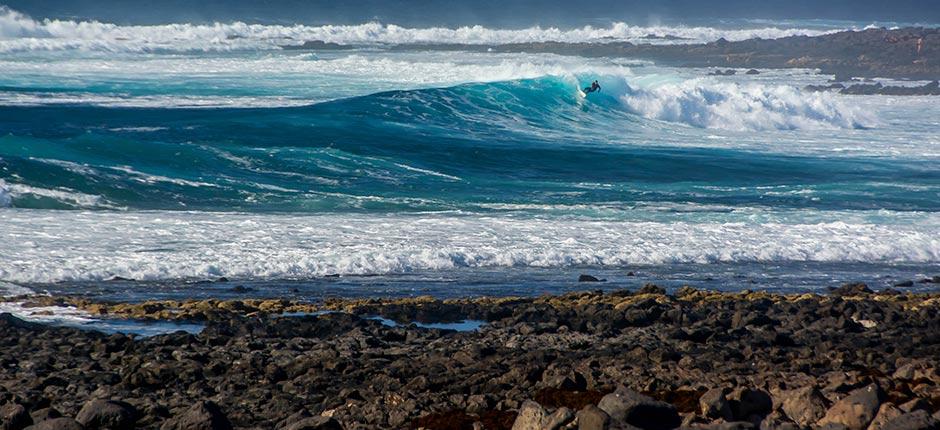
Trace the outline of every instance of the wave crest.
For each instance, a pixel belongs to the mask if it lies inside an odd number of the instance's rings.
[[[620,98],[631,112],[647,118],[688,124],[695,127],[734,130],[769,130],[867,128],[874,125],[874,119],[864,112],[846,105],[832,94],[804,92],[792,86],[708,82],[704,80],[692,80],[677,84],[668,84],[649,89],[631,90]]]
[[[218,51],[248,49],[276,49],[285,44],[298,44],[312,40],[346,44],[431,44],[435,43],[494,44],[556,41],[561,42],[602,42],[625,41],[655,43],[701,43],[723,38],[731,41],[758,38],[770,39],[796,35],[814,36],[837,30],[768,27],[748,29],[725,29],[697,26],[636,26],[618,22],[606,27],[588,26],[570,29],[534,27],[513,30],[488,28],[479,25],[450,28],[439,27],[411,28],[391,24],[371,23],[356,25],[264,25],[239,22],[198,25],[185,23],[158,25],[123,26],[95,21],[56,20],[48,19],[38,21],[12,9],[0,6],[0,52],[47,50],[80,50],[114,52],[187,51]]]

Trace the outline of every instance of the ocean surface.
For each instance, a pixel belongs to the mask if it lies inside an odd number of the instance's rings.
[[[685,43],[819,34],[868,24],[839,22],[726,22],[713,25],[636,27],[618,22],[605,27],[500,29],[482,27],[410,28],[378,23],[349,26],[289,26],[244,24],[125,26],[105,23],[33,19],[8,8],[0,13],[0,291],[90,295],[115,300],[204,297],[260,297],[529,295],[589,288],[637,287],[647,282],[729,290],[821,291],[848,281],[864,281],[877,288],[940,274],[940,103],[932,97],[845,96],[801,90],[832,78],[809,70],[766,70],[757,75],[708,76],[709,70],[665,67],[635,59],[523,54],[497,54],[387,48],[391,44],[463,43],[480,44],[541,41]],[[280,47],[310,40],[355,44],[352,50],[285,50]],[[582,272],[609,280],[604,284],[577,284]],[[597,79],[603,90],[586,96],[578,90]]]

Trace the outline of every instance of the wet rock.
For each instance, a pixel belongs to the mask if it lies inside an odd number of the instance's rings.
[[[831,295],[836,296],[843,296],[847,297],[865,295],[874,293],[865,283],[846,283],[838,288],[832,289],[830,292]]]
[[[600,279],[591,275],[581,274],[578,279],[578,282],[604,282],[607,280],[605,279]]]
[[[817,422],[826,414],[828,407],[828,402],[819,390],[811,386],[798,389],[781,392],[777,397],[781,410],[793,421],[802,426],[807,427]]]
[[[179,416],[165,422],[160,430],[232,430],[232,425],[219,406],[210,401],[202,401],[197,403],[184,412]]]
[[[666,290],[663,288],[651,283],[647,283],[641,288],[636,292],[639,294],[659,294],[663,295],[666,294]]]
[[[840,90],[844,89],[846,87],[842,84],[838,83],[833,83],[828,85],[808,85],[804,87],[804,90],[812,92],[820,92]]]
[[[610,421],[610,418],[607,413],[593,404],[589,404],[582,409],[577,413],[578,430],[607,430]]]
[[[757,75],[761,73],[758,70],[754,69],[750,69],[746,71],[747,76],[748,75]]]
[[[83,426],[72,418],[66,418],[54,418],[43,421],[31,426],[25,428],[27,430],[86,430]]]
[[[0,430],[20,430],[32,424],[33,421],[30,415],[24,406],[12,403],[8,403],[0,408]]]
[[[723,71],[721,70],[716,70],[708,73],[709,76],[732,76],[736,74],[736,71],[732,69],[728,69]]]
[[[895,287],[912,287],[915,283],[911,280],[908,280],[904,281],[898,282],[892,285]]]
[[[75,420],[88,430],[102,429],[115,430],[132,429],[139,417],[137,410],[129,404],[124,402],[112,400],[91,400],[85,404],[75,418]]]
[[[681,424],[681,420],[676,409],[673,405],[664,402],[658,401],[629,389],[621,385],[614,392],[603,397],[597,406],[609,415],[612,424],[628,424],[646,430],[668,430],[677,427]]]
[[[860,95],[882,95],[913,96],[918,95],[922,96],[935,95],[940,95],[940,82],[933,81],[921,86],[894,86],[884,85],[880,83],[870,84],[855,84],[848,87],[841,91],[841,94]]]
[[[713,419],[723,419],[727,421],[733,421],[733,417],[730,405],[726,397],[726,389],[715,388],[705,392],[699,400],[700,410],[701,415]]]
[[[861,430],[866,429],[868,425],[875,417],[881,402],[883,395],[879,386],[874,383],[865,387],[854,390],[849,395],[835,403],[827,412],[825,416],[817,424],[823,426],[830,424],[842,425],[851,430]]]

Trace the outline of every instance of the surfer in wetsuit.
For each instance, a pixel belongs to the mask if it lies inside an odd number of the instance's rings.
[[[597,80],[596,80],[590,85],[592,86],[584,88],[584,93],[588,94],[597,91],[599,91],[601,88]]]

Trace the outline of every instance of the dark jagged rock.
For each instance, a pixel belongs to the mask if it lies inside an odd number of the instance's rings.
[[[636,292],[639,294],[665,294],[666,290],[663,288],[651,283],[647,283],[641,288]]]
[[[699,401],[701,414],[702,416],[713,419],[723,419],[729,421],[733,420],[733,416],[730,405],[726,397],[726,390],[717,388],[708,391],[702,395]]]
[[[337,43],[316,40],[312,41],[307,41],[300,45],[282,45],[281,48],[288,50],[344,50],[353,49],[354,47],[346,45],[337,44]]]
[[[591,275],[581,274],[578,279],[578,282],[603,282],[607,280],[605,279],[600,279]]]
[[[888,421],[881,428],[881,430],[940,430],[940,421],[929,415],[929,413],[923,410],[919,410],[910,412]]]
[[[873,294],[873,292],[866,284],[862,283],[847,283],[838,288],[833,289],[829,294],[836,296],[856,296],[869,294]]]
[[[828,408],[828,401],[819,391],[816,387],[810,386],[800,388],[783,392],[776,397],[782,411],[793,421],[797,424],[807,427],[819,421],[825,414]]]
[[[284,430],[342,430],[342,426],[335,420],[328,417],[319,416],[317,417],[313,417],[305,418],[285,427]]]
[[[109,400],[93,400],[86,403],[75,418],[85,429],[90,430],[102,429],[115,430],[133,429],[135,423],[139,417],[138,411],[132,406],[124,402]]]
[[[38,423],[50,419],[63,417],[60,412],[53,408],[46,407],[32,411],[30,415],[34,423]]]
[[[577,413],[578,430],[605,430],[608,428],[610,421],[610,417],[606,412],[594,405],[591,404],[586,406]]]
[[[21,405],[13,403],[9,403],[0,407],[0,430],[21,430],[33,423],[31,416],[25,407]]]
[[[674,406],[665,402],[657,401],[620,385],[615,392],[607,395],[599,402],[598,407],[610,416],[611,422],[616,423],[628,424],[646,430],[668,430],[678,427],[681,423],[680,417]]]
[[[734,398],[730,403],[732,413],[737,421],[758,423],[772,411],[773,405],[771,397],[765,392],[761,390],[747,388],[743,388],[734,392]]]
[[[921,86],[886,86],[879,83],[873,84],[856,84],[843,88],[839,93],[850,95],[881,95],[914,96],[940,95],[940,82],[933,81],[929,83]]]
[[[25,428],[27,430],[85,430],[83,426],[72,418],[55,418],[43,421],[31,426]]]
[[[210,401],[201,401],[186,410],[179,416],[165,422],[160,430],[231,430],[233,427],[229,420],[218,405]]]
[[[881,403],[883,395],[879,386],[874,383],[865,387],[852,391],[849,395],[835,403],[818,423],[820,425],[842,425],[851,430],[864,430],[875,417]]]
[[[732,69],[728,69],[723,71],[722,70],[718,70],[708,73],[709,76],[732,76],[736,74],[736,70]]]

